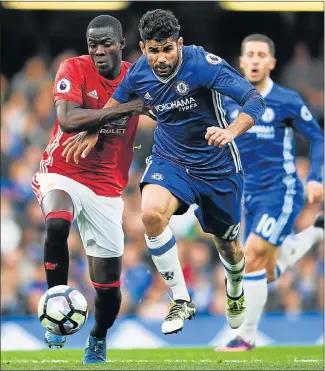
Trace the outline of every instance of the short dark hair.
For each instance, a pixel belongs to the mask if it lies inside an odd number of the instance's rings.
[[[265,35],[256,33],[257,34],[251,34],[244,38],[241,45],[241,54],[243,54],[243,51],[245,46],[247,42],[254,41],[261,41],[267,43],[269,47],[271,55],[274,57],[275,55],[275,45],[272,39]]]
[[[169,38],[173,38],[177,40],[179,36],[180,26],[178,20],[172,12],[168,10],[157,9],[155,10],[149,11],[143,15],[141,19],[138,27],[140,32],[140,36],[143,42],[150,40],[161,41]]]
[[[89,29],[94,28],[101,28],[108,27],[112,28],[119,38],[122,38],[123,36],[122,26],[119,20],[109,15],[100,15],[96,17],[95,17],[88,25],[86,34],[88,38],[88,33]]]

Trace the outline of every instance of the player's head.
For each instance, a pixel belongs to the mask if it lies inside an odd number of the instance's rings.
[[[274,43],[268,36],[261,34],[251,34],[244,39],[241,46],[240,67],[243,71],[245,78],[249,81],[254,85],[258,84],[268,78],[271,72],[275,67],[276,63],[275,54],[275,47]]]
[[[118,19],[108,15],[100,15],[93,19],[88,25],[86,35],[88,47],[88,51],[97,69],[102,76],[106,77],[110,77],[113,71],[117,69],[119,70],[122,57],[121,51],[125,46],[125,40],[123,37],[122,26]]]
[[[139,26],[140,36],[141,37],[140,46],[142,53],[146,55],[149,63],[159,77],[167,77],[172,74],[180,61],[181,51],[183,40],[179,35],[180,27],[177,19],[171,11],[167,10],[155,9],[157,10],[149,11],[142,16]]]

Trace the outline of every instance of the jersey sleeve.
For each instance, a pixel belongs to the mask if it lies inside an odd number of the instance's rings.
[[[207,88],[212,89],[235,100],[242,107],[242,112],[246,113],[252,117],[255,122],[262,116],[265,111],[265,105],[263,97],[260,94],[245,78],[225,61],[214,54],[203,52],[199,58],[199,65],[202,85]]]
[[[54,102],[61,99],[74,102],[81,105],[83,104],[83,89],[84,81],[83,76],[80,65],[74,61],[69,59],[62,62],[60,66],[56,75],[53,91]]]
[[[128,71],[124,78],[120,83],[117,88],[114,92],[112,96],[112,98],[119,102],[120,103],[125,103],[130,101],[134,99],[136,94],[134,92],[131,86],[130,79],[131,81],[130,76],[132,72],[133,68],[131,67]]]
[[[323,148],[324,138],[324,134],[317,122],[307,107],[300,95],[296,93],[287,105],[290,117],[293,119],[293,129],[300,133],[301,135],[310,140],[311,147],[310,148],[310,159],[311,157],[309,174],[307,180],[308,181],[315,180],[313,181],[323,182],[323,175],[324,153]]]

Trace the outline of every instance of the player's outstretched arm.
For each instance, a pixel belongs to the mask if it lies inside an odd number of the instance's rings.
[[[97,129],[111,121],[130,115],[149,114],[149,107],[144,102],[139,99],[135,99],[127,103],[112,105],[106,108],[98,110],[88,109],[84,109],[78,104],[71,101],[63,100],[59,99],[56,103],[56,108],[58,120],[62,131],[66,133],[78,132]]]
[[[81,132],[76,135],[70,137],[62,144],[65,148],[62,153],[62,157],[65,157],[66,162],[70,162],[73,156],[74,163],[78,164],[79,158],[81,155],[81,158],[85,159],[95,146],[98,140],[98,131],[100,131],[95,129],[87,131]],[[111,97],[108,102],[105,104],[104,108],[107,108],[120,105],[120,103]],[[151,115],[149,111],[146,111],[146,115],[153,119],[154,116]]]

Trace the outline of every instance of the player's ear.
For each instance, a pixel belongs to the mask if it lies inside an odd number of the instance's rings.
[[[120,42],[120,50],[123,50],[125,48],[126,44],[126,39],[124,38],[122,38]]]
[[[239,66],[242,70],[244,66],[243,63],[243,58],[241,55],[239,58]]]
[[[177,42],[178,48],[181,48],[183,45],[183,38],[181,37],[179,37]]]
[[[271,71],[274,70],[275,67],[277,62],[276,58],[273,58],[271,64],[270,65],[270,69]]]
[[[145,44],[141,41],[140,40],[139,45],[141,50],[144,55],[146,54]]]

